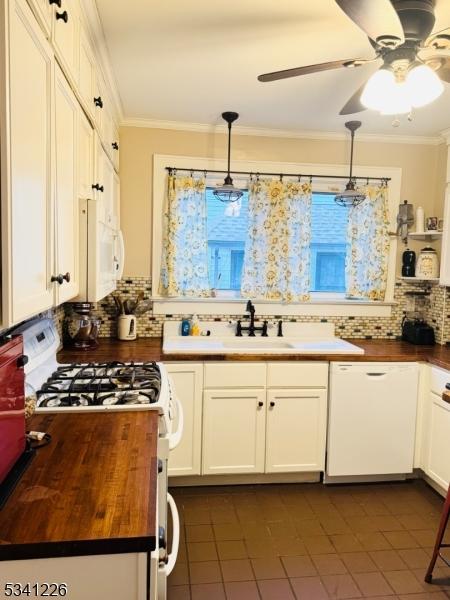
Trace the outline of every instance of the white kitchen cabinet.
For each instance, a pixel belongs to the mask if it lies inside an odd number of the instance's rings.
[[[450,463],[449,459],[450,453],[450,404],[442,400],[441,396],[431,391],[430,396],[431,404],[428,443],[428,458],[425,473],[446,491],[450,483]]]
[[[95,72],[96,66],[94,53],[86,31],[82,24],[80,22],[79,49],[79,84],[78,89],[85,108],[88,114],[91,118],[94,116],[95,108],[94,101],[95,91]]]
[[[448,180],[446,188],[444,211],[443,220],[444,218],[444,229],[442,237],[441,262],[440,269],[440,284],[443,285],[450,286],[450,183]],[[447,180],[450,176],[450,163],[447,168],[448,173]],[[450,155],[448,160],[450,161]]]
[[[58,3],[53,4],[53,33],[52,38],[57,57],[70,79],[76,84],[78,83],[79,53],[79,47],[80,9],[78,0],[61,0],[59,8]]]
[[[112,156],[113,163],[115,168],[117,172],[119,171],[120,155],[119,131],[118,123],[113,123],[113,137],[111,142],[111,146],[113,151]]]
[[[204,475],[221,474],[227,474],[260,473],[264,472],[265,436],[265,413],[266,394],[265,389],[216,389],[204,391],[203,422],[203,447],[202,470]]]
[[[53,303],[54,285],[50,282],[53,271],[54,246],[53,221],[52,135],[54,66],[53,53],[45,36],[25,0],[12,0],[9,4],[9,49],[4,54],[4,61],[9,54],[6,79],[3,83],[2,114],[2,177],[3,297],[3,325],[19,322],[51,307]]]
[[[323,471],[325,464],[326,430],[327,424],[327,389],[294,389],[270,389],[267,393],[266,455],[265,472],[270,473]]]
[[[46,35],[50,38],[51,34],[53,15],[53,9],[52,4],[50,4],[49,0],[28,0],[29,4],[41,25]]]
[[[56,264],[55,271],[61,279],[55,286],[55,304],[58,305],[76,297],[79,291],[79,211],[77,170],[78,158],[77,154],[78,128],[78,116],[81,110],[75,97],[60,68],[56,65],[55,76],[55,198],[56,220]]]
[[[202,397],[203,365],[199,363],[164,363],[173,384],[175,394],[179,399],[183,407],[184,419],[183,435],[180,444],[170,453],[168,469],[169,476],[200,475],[201,469],[201,438],[202,416]],[[175,431],[178,426],[177,418],[174,424]]]

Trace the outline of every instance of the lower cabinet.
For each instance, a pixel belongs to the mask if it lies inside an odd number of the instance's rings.
[[[323,471],[325,466],[326,425],[327,421],[327,389],[270,389],[267,393],[266,455],[265,466],[265,472],[273,473]]]
[[[428,438],[428,450],[425,468],[425,473],[446,491],[450,483],[450,463],[449,459],[450,453],[450,404],[442,400],[441,396],[431,391],[430,398],[430,408]]]
[[[184,416],[184,432],[180,443],[170,454],[168,469],[169,476],[200,475],[201,469],[201,449],[203,374],[203,365],[198,363],[164,363],[173,384],[174,390],[182,405]],[[178,427],[178,419],[173,426]]]
[[[207,475],[218,474],[231,474],[260,473],[264,472],[266,391],[262,389],[228,389],[206,390],[204,394],[203,415],[203,474]]]

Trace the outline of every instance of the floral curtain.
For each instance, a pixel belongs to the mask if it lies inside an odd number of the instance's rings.
[[[349,210],[348,237],[346,264],[346,295],[351,298],[362,298],[375,301],[384,300],[386,288],[390,242],[389,235],[388,190],[387,185],[377,186],[368,186],[364,189],[366,196],[365,201]]]
[[[170,175],[168,181],[167,202],[164,217],[164,231],[160,287],[160,294],[169,297],[210,297],[211,293],[208,277],[207,215],[205,191],[206,187],[205,178],[183,177],[178,177]]]
[[[310,279],[311,200],[312,196],[310,183],[285,182],[278,180],[257,180],[250,181],[248,209],[248,231],[245,249],[241,289],[242,296],[248,297],[289,302],[294,301],[304,301],[309,299]]]

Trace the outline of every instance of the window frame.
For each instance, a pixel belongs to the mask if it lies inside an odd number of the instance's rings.
[[[166,298],[158,294],[161,260],[163,221],[164,208],[166,197],[166,165],[180,169],[217,170],[226,170],[226,160],[206,158],[154,154],[153,160],[152,245],[152,296],[155,314],[198,312],[202,314],[228,314],[233,315],[240,311],[239,305],[245,300],[238,292],[223,290],[215,298]],[[397,237],[395,236],[397,208],[401,201],[401,189],[402,169],[398,167],[389,167],[354,165],[354,176],[390,177],[389,190],[390,225],[391,239],[386,296],[385,301],[354,300],[345,298],[343,293],[325,292],[312,292],[310,302],[283,303],[261,300],[255,301],[259,314],[350,316],[390,316],[394,300],[394,292],[397,249]],[[348,165],[297,163],[239,160],[234,160],[232,166],[237,171],[261,172],[302,173],[317,175],[329,175],[330,179],[316,180],[314,184],[314,193],[337,193],[342,189],[343,181],[332,179],[333,175],[346,176],[348,172]],[[233,175],[235,185],[245,188],[248,180],[247,176]],[[222,183],[223,176],[208,176],[208,187]]]

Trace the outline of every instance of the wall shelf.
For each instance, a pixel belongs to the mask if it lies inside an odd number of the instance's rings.
[[[420,232],[422,233],[414,232],[410,232],[408,233],[408,237],[412,239],[426,241],[433,241],[440,240],[442,237],[442,232],[436,231],[430,231],[426,232]]]
[[[407,281],[411,283],[424,283],[435,284],[439,283],[439,278],[428,279],[424,279],[416,277],[406,277],[400,276],[402,277],[399,277],[400,280]]]

